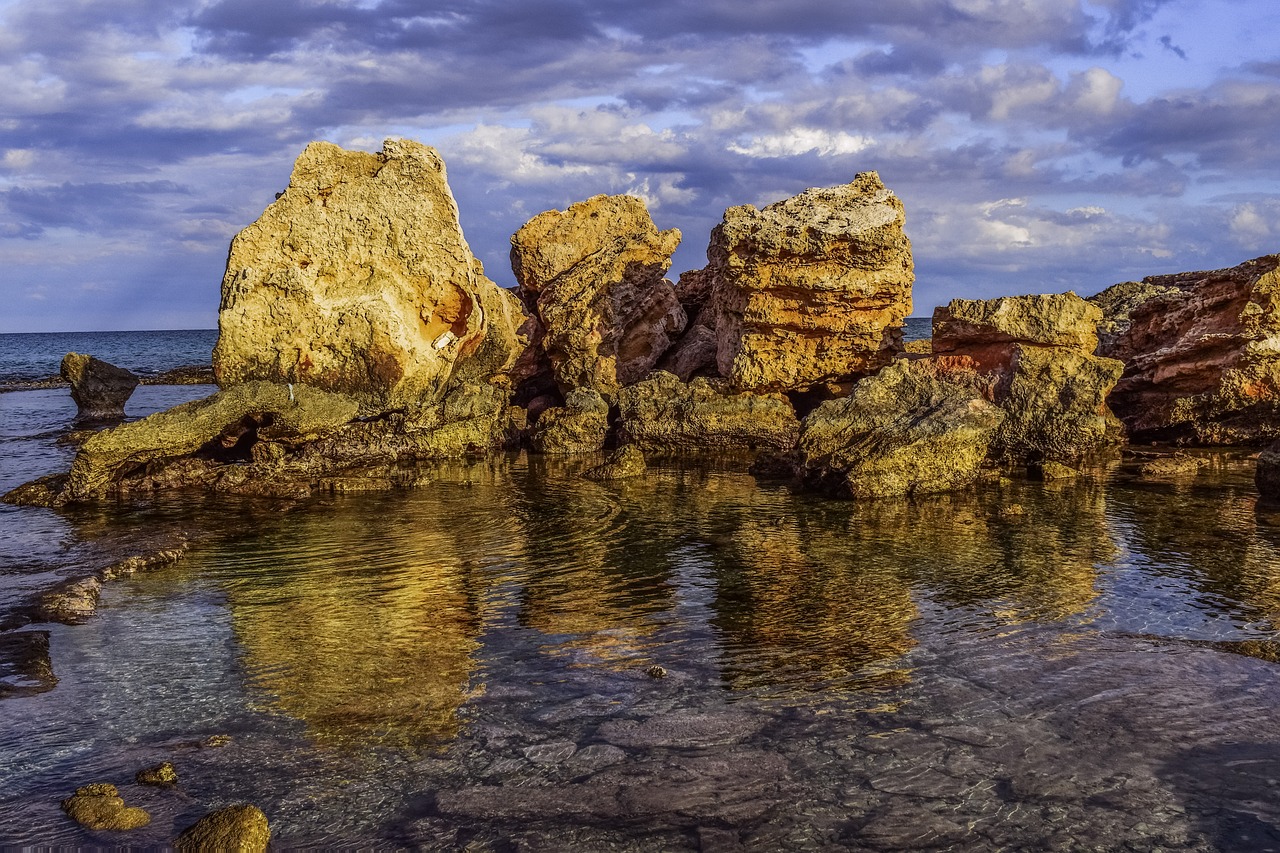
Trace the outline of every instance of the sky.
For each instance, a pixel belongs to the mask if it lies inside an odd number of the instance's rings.
[[[532,216],[604,192],[644,197],[658,227],[683,231],[671,275],[703,266],[709,233],[730,205],[771,203],[815,186],[833,186],[873,169],[903,201],[916,264],[915,316],[953,299],[1073,290],[1086,296],[1119,281],[1184,270],[1221,268],[1280,248],[1280,5],[1270,0],[786,0],[374,0],[0,0],[0,332],[214,328],[229,241],[284,189],[296,155],[313,139],[376,152],[388,135],[417,139],[443,155],[468,241],[493,280],[510,287],[509,236]]]

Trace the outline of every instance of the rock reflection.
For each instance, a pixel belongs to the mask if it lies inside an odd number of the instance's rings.
[[[237,563],[228,594],[234,629],[253,683],[270,693],[281,710],[303,721],[316,741],[330,745],[379,744],[409,749],[427,747],[453,739],[459,731],[458,709],[473,690],[472,677],[484,613],[482,559],[502,559],[520,548],[519,533],[496,490],[444,482],[418,492],[338,500],[327,512],[296,515]]]

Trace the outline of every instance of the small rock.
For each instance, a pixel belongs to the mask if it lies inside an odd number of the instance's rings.
[[[215,734],[209,736],[203,741],[202,746],[208,748],[221,748],[229,745],[233,740],[231,736],[223,734]]]
[[[151,821],[150,815],[142,808],[126,807],[115,785],[107,783],[95,783],[78,788],[74,795],[62,801],[61,808],[73,819],[83,826],[91,830],[126,831],[147,826]]]
[[[1047,461],[1033,469],[1033,473],[1037,475],[1039,479],[1046,481],[1072,479],[1080,476],[1080,472],[1063,464],[1052,461]]]
[[[667,670],[660,665],[655,664],[655,665],[649,667],[646,672],[651,678],[658,679],[665,678],[668,674]]]
[[[176,784],[179,780],[176,770],[173,764],[169,762],[162,762],[161,764],[139,771],[134,779],[140,784],[159,786],[168,786]]]
[[[1140,475],[1145,479],[1156,479],[1188,475],[1193,475],[1208,464],[1207,460],[1182,454],[1176,454],[1172,456],[1157,458],[1141,466]]]
[[[1025,516],[1025,509],[1021,504],[1013,503],[1001,507],[998,512],[999,519],[1020,519]]]
[[[626,445],[619,448],[607,458],[604,463],[588,470],[582,475],[588,479],[598,481],[605,481],[629,478],[644,474],[647,469],[644,457],[641,451],[635,445]]]
[[[239,853],[255,853],[267,850],[270,838],[269,822],[263,812],[253,805],[242,804],[222,809],[205,816],[182,832],[175,842],[174,849],[180,853],[203,851],[210,853],[223,853],[230,850]]]

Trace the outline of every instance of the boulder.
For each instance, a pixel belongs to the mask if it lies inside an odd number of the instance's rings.
[[[535,451],[550,454],[570,454],[596,452],[604,447],[609,427],[609,405],[599,393],[589,388],[578,388],[568,394],[564,406],[546,409],[539,416],[531,431],[531,442]]]
[[[1124,368],[1120,362],[1095,356],[1100,309],[1070,292],[1061,294],[1015,296],[986,300],[955,300],[935,310],[933,322],[932,360],[966,360],[988,380],[988,398],[1001,407],[1006,416],[993,441],[992,455],[1017,464],[1050,461],[1078,463],[1086,457],[1123,441],[1123,427],[1106,406],[1107,397]]]
[[[786,452],[793,448],[800,432],[800,424],[790,401],[781,393],[734,392],[724,380],[710,380],[700,377],[686,384],[670,373],[657,371],[646,380],[622,390],[619,396],[622,432],[626,442],[651,452],[670,452],[684,450],[745,450],[768,449]]]
[[[169,787],[177,784],[179,779],[176,769],[171,762],[166,761],[156,765],[139,771],[135,776],[135,781],[140,784],[162,787]]]
[[[213,353],[214,376],[223,388],[255,380],[300,384],[350,396],[372,413],[438,401],[454,382],[503,373],[521,352],[517,329],[523,319],[517,300],[484,276],[461,232],[456,204],[447,183],[444,164],[435,149],[407,140],[387,139],[380,154],[347,151],[324,141],[309,144],[296,161],[288,187],[257,221],[240,232],[232,242],[222,287],[218,341]]]
[[[264,853],[268,850],[271,834],[268,820],[263,812],[253,805],[241,804],[222,809],[205,816],[182,832],[174,843],[174,849],[180,853]]]
[[[1141,284],[1150,295],[1125,301],[1116,297],[1134,288],[1129,282],[1095,296],[1098,304],[1121,304],[1128,314],[1112,317],[1117,331],[1102,342],[1100,353],[1124,362],[1125,370],[1108,402],[1125,424],[1133,441],[1171,441],[1200,444],[1262,444],[1280,437],[1280,254],[1253,259],[1229,269],[1147,277]]]
[[[624,445],[612,453],[605,462],[586,471],[583,476],[588,479],[596,481],[609,481],[628,478],[642,475],[646,472],[647,468],[643,454],[638,447],[631,445]]]
[[[115,785],[105,783],[96,783],[78,788],[74,795],[62,801],[61,808],[75,821],[90,830],[124,831],[146,827],[151,821],[151,817],[144,809],[126,806]]]
[[[645,377],[685,326],[686,318],[672,284],[663,277],[680,240],[679,230],[658,231],[641,198],[599,195],[570,206],[566,211],[544,211],[521,227],[511,238],[511,260],[520,296],[540,327],[529,334],[544,355],[562,394],[576,388],[590,388],[611,401],[619,388]]]
[[[971,370],[952,370],[945,364],[903,359],[860,381],[848,397],[824,402],[805,418],[797,449],[798,475],[810,486],[837,497],[860,499],[946,491],[968,486],[978,478],[996,434],[1006,415],[983,397],[979,376]]]
[[[67,581],[59,584],[41,595],[36,605],[34,615],[38,621],[75,625],[84,623],[95,615],[102,588],[102,581],[96,577],[87,577]]]
[[[842,381],[876,371],[901,351],[902,324],[911,311],[911,290],[914,278],[910,243],[903,230],[904,206],[873,171],[857,175],[849,185],[810,190],[760,209],[747,205],[730,208],[712,234],[707,252],[708,266],[690,286],[710,280],[709,315],[699,321],[708,325],[714,317],[718,371],[738,390],[769,391],[804,390],[823,383]]]
[[[60,376],[71,385],[71,395],[78,408],[76,422],[118,420],[125,416],[125,404],[139,383],[139,377],[130,371],[88,355],[71,352],[66,355],[61,363]]]
[[[1280,442],[1276,442],[1265,449],[1259,454],[1255,475],[1255,483],[1261,497],[1268,502],[1280,502]]]

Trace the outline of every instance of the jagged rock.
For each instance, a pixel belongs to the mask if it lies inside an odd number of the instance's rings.
[[[624,445],[609,456],[604,463],[588,470],[582,475],[588,479],[598,481],[609,481],[639,476],[645,473],[647,468],[643,454],[635,445]]]
[[[715,329],[710,326],[699,324],[690,328],[660,362],[661,369],[678,377],[682,381],[687,382],[701,374],[715,374],[718,345],[718,340]]]
[[[74,795],[62,801],[61,807],[72,819],[90,830],[125,831],[147,826],[151,821],[150,815],[143,809],[125,806],[115,785],[105,783],[97,783],[79,787]]]
[[[667,452],[685,449],[738,450],[758,449],[791,450],[799,436],[800,424],[790,401],[780,393],[734,393],[722,379],[714,381],[699,377],[686,384],[670,373],[657,371],[644,381],[622,390],[619,395],[622,430],[628,443],[634,444],[646,451]]]
[[[96,576],[76,579],[62,583],[41,595],[35,609],[35,616],[40,621],[67,624],[82,624],[95,614],[103,583]]]
[[[687,322],[672,284],[663,278],[681,238],[678,230],[657,231],[641,198],[599,195],[575,204],[564,211],[545,211],[526,223],[511,238],[511,259],[519,294],[540,325],[540,333],[534,334],[562,392],[589,387],[611,401],[618,388],[645,377]]]
[[[179,779],[176,769],[172,763],[167,761],[152,767],[141,770],[135,775],[135,781],[140,784],[165,787],[177,784]]]
[[[1075,462],[1123,440],[1123,427],[1106,406],[1107,397],[1124,368],[1120,362],[1093,355],[1098,342],[1096,328],[1102,310],[1070,292],[1062,294],[1003,297],[991,300],[955,300],[935,311],[933,323],[932,359],[965,359],[990,380],[989,398],[1004,410],[1006,417],[993,441],[992,453],[1010,463],[1036,463],[1046,460]]]
[[[1280,441],[1269,446],[1259,454],[1255,475],[1255,484],[1262,498],[1270,502],[1280,502]]]
[[[222,286],[218,341],[213,354],[214,373],[223,388],[255,380],[308,385],[356,398],[368,412],[438,401],[452,384],[500,374],[513,363],[521,348],[516,331],[524,318],[515,298],[486,278],[464,239],[442,160],[434,149],[408,140],[387,139],[380,154],[346,151],[325,141],[309,144],[296,161],[288,187],[258,220],[234,237]]]
[[[537,452],[552,454],[573,454],[599,451],[603,448],[609,428],[609,405],[600,394],[590,388],[578,388],[568,394],[564,406],[547,409],[541,413],[531,432],[531,443]]]
[[[982,396],[980,379],[970,370],[950,371],[945,364],[903,359],[858,383],[849,397],[823,402],[804,420],[797,450],[799,476],[808,484],[834,496],[857,499],[945,491],[967,486],[977,479],[996,433],[1006,415]]]
[[[67,354],[61,363],[60,376],[71,385],[71,395],[78,408],[76,422],[112,420],[122,419],[125,414],[125,405],[139,383],[139,377],[130,371],[91,356],[72,352]]]
[[[222,809],[205,816],[182,832],[174,843],[174,849],[180,853],[263,853],[268,850],[271,834],[268,820],[263,812],[253,805],[243,804]]]
[[[1109,349],[1116,336],[1126,331],[1130,324],[1130,316],[1133,310],[1154,297],[1177,292],[1177,288],[1147,280],[1140,282],[1121,282],[1087,299],[1102,311],[1103,315],[1098,324],[1098,331],[1101,349]]]
[[[1101,354],[1124,361],[1125,371],[1110,398],[1110,405],[1129,429],[1131,441],[1169,440],[1203,444],[1259,444],[1280,437],[1280,255],[1267,255],[1229,269],[1146,277],[1141,284],[1155,293],[1128,310],[1128,325],[1103,342]],[[1114,298],[1110,288],[1094,299],[1104,303]],[[1131,290],[1128,283],[1116,287]]]
[[[903,205],[872,171],[857,175],[849,185],[811,190],[760,209],[747,205],[729,208],[710,238],[707,268],[701,275],[712,280],[710,303],[702,310],[711,312],[716,330],[718,371],[738,390],[801,390],[830,381],[842,381],[877,370],[901,350],[901,328],[911,309],[911,289],[914,278],[910,243],[903,231]]]
[[[234,456],[239,447],[251,444],[260,430],[269,427],[272,434],[312,435],[345,423],[357,415],[357,404],[350,398],[303,386],[286,387],[263,382],[250,382],[100,433],[88,440],[77,454],[64,487],[54,500],[58,505],[103,499],[123,476],[159,460],[186,457],[204,449],[215,455]]]

